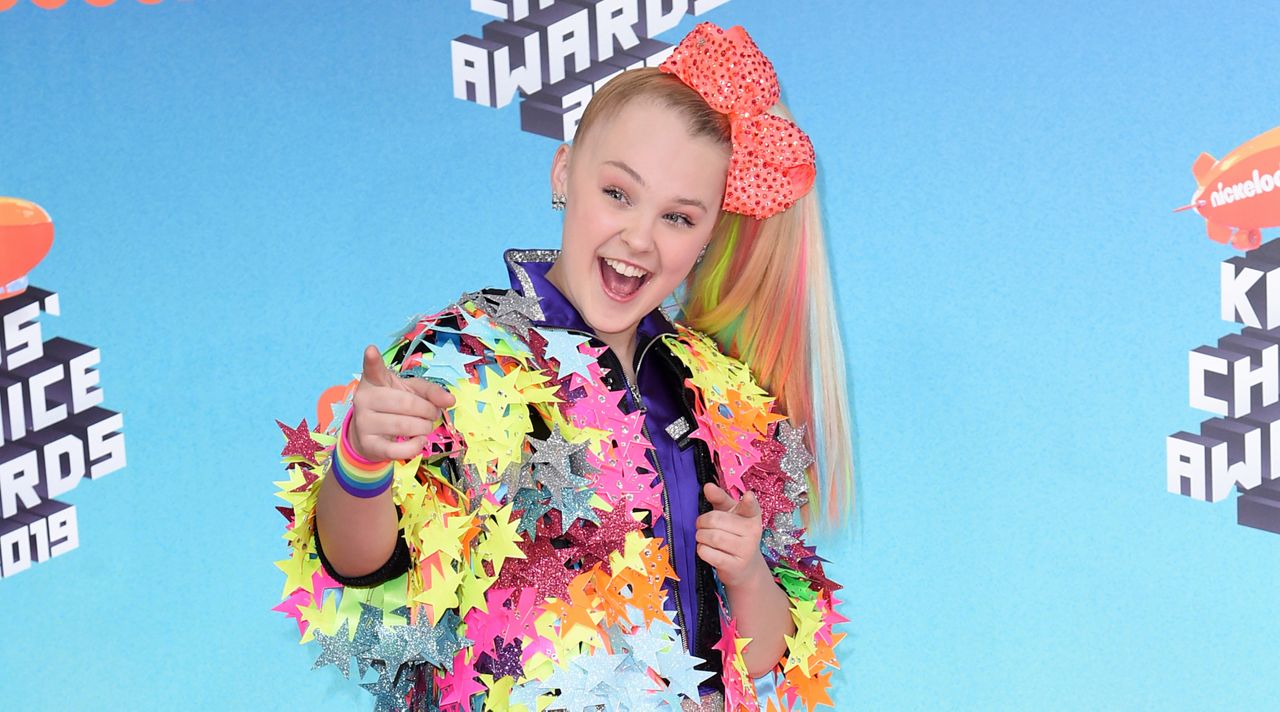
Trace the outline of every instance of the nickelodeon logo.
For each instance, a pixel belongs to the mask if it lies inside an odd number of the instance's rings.
[[[52,10],[60,8],[67,4],[71,0],[30,0],[31,4],[46,10]],[[84,3],[94,7],[106,7],[116,4],[117,0],[82,0]],[[6,11],[14,7],[18,4],[19,0],[0,0],[0,12]],[[142,4],[153,5],[160,4],[164,0],[133,0]]]

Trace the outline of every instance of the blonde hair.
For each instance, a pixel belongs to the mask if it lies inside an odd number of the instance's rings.
[[[796,425],[806,425],[804,443],[816,459],[805,473],[811,506],[801,508],[803,524],[826,530],[847,522],[844,515],[854,511],[852,422],[847,393],[844,355],[816,186],[787,210],[762,220],[721,211],[704,258],[692,271],[676,297],[683,323],[713,337],[726,353],[746,363],[759,384],[776,397],[779,409]],[[643,96],[674,109],[689,119],[690,135],[731,145],[729,117],[711,108],[697,92],[674,76],[650,67],[623,72],[598,90],[583,113],[574,141],[581,141],[599,121],[615,115],[629,102]],[[791,119],[781,102],[771,112]],[[815,504],[821,516],[814,519],[812,509]]]

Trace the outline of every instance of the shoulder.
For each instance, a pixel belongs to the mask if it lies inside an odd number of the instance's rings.
[[[731,390],[751,399],[754,404],[764,407],[768,394],[758,383],[752,371],[745,362],[727,353],[711,334],[691,327],[680,321],[672,320],[675,332],[662,335],[669,349],[690,371],[690,383],[703,393],[727,395]]]
[[[698,364],[715,361],[737,361],[724,353],[717,341],[708,333],[694,328],[682,321],[672,319],[671,323],[674,331],[659,335],[670,351],[677,356],[696,372]]]
[[[416,315],[393,333],[393,341],[383,352],[384,363],[399,373],[415,372],[419,376],[437,351],[442,350],[452,356],[454,351],[462,352],[475,360],[493,352],[484,342],[496,339],[515,341],[523,336],[517,319],[512,318],[512,302],[524,307],[523,298],[513,290],[488,287],[479,290],[462,292],[459,297],[441,309]]]

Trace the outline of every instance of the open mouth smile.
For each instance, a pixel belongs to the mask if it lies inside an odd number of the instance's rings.
[[[641,268],[615,259],[601,257],[597,260],[599,268],[602,287],[607,296],[619,302],[626,302],[631,300],[647,282],[653,274]]]

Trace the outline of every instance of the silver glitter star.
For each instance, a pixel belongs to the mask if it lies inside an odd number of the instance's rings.
[[[476,303],[485,314],[497,324],[527,340],[534,320],[542,318],[541,311],[536,299],[523,296],[514,290],[508,290],[500,295],[481,294],[481,299]]]
[[[790,550],[792,544],[800,541],[797,535],[797,529],[794,523],[793,514],[780,512],[774,516],[774,523],[772,527],[766,528],[762,536],[762,543],[768,550],[779,553],[786,552]]]
[[[414,663],[428,663],[452,672],[452,660],[459,650],[472,644],[472,641],[458,635],[457,630],[461,622],[454,610],[448,610],[441,618],[438,624],[433,625],[424,621],[414,624],[382,628],[379,632],[379,640],[372,652],[374,657],[385,662],[387,666],[386,671],[396,670],[398,675],[401,668]]]
[[[805,448],[803,440],[806,426],[793,427],[788,420],[779,421],[776,437],[787,449],[782,459],[781,466],[788,478],[784,486],[784,495],[796,503],[797,507],[807,503],[808,499],[805,471],[808,466],[814,462],[814,458]]]
[[[501,480],[506,486],[507,497],[511,499],[520,489],[534,486],[532,467],[527,458],[519,462],[510,462],[501,475]]]
[[[478,468],[474,464],[464,463],[461,468],[463,477],[467,491],[472,492],[477,492],[482,490],[485,485],[484,477]]]
[[[389,670],[384,670],[376,681],[360,684],[375,697],[375,712],[408,712],[408,707],[405,699],[414,684],[415,675],[411,673],[401,676],[394,674]]]
[[[371,657],[385,664],[380,681],[384,678],[394,679],[399,676],[401,669],[412,662],[422,662],[422,656],[410,645],[409,630],[414,626],[382,627],[378,633],[378,642],[371,651]]]
[[[372,660],[368,655],[378,641],[378,631],[382,624],[382,610],[367,603],[361,603],[361,613],[353,641],[357,649],[356,658],[360,677],[363,678]]]
[[[586,442],[572,444],[564,439],[557,424],[548,439],[542,440],[531,437],[527,438],[536,450],[530,460],[535,464],[535,471],[540,483],[553,487],[567,487],[582,484],[573,480],[581,480],[573,474],[572,459],[575,453],[588,447]],[[538,468],[537,464],[544,464],[550,466]]]
[[[341,672],[345,678],[349,679],[350,658],[357,656],[361,652],[358,645],[353,640],[349,639],[349,622],[345,619],[334,635],[330,636],[318,630],[313,635],[322,648],[322,653],[313,665],[313,670],[329,664],[335,665]]]
[[[495,316],[491,317],[494,323],[502,327],[513,334],[518,336],[523,340],[527,341],[529,337],[529,330],[533,327],[533,323],[519,314],[507,314],[509,315]]]
[[[540,306],[539,300],[533,297],[523,295],[512,289],[508,289],[501,295],[491,298],[496,306],[497,316],[505,316],[509,314],[518,314],[530,320],[539,320],[544,317]]]

